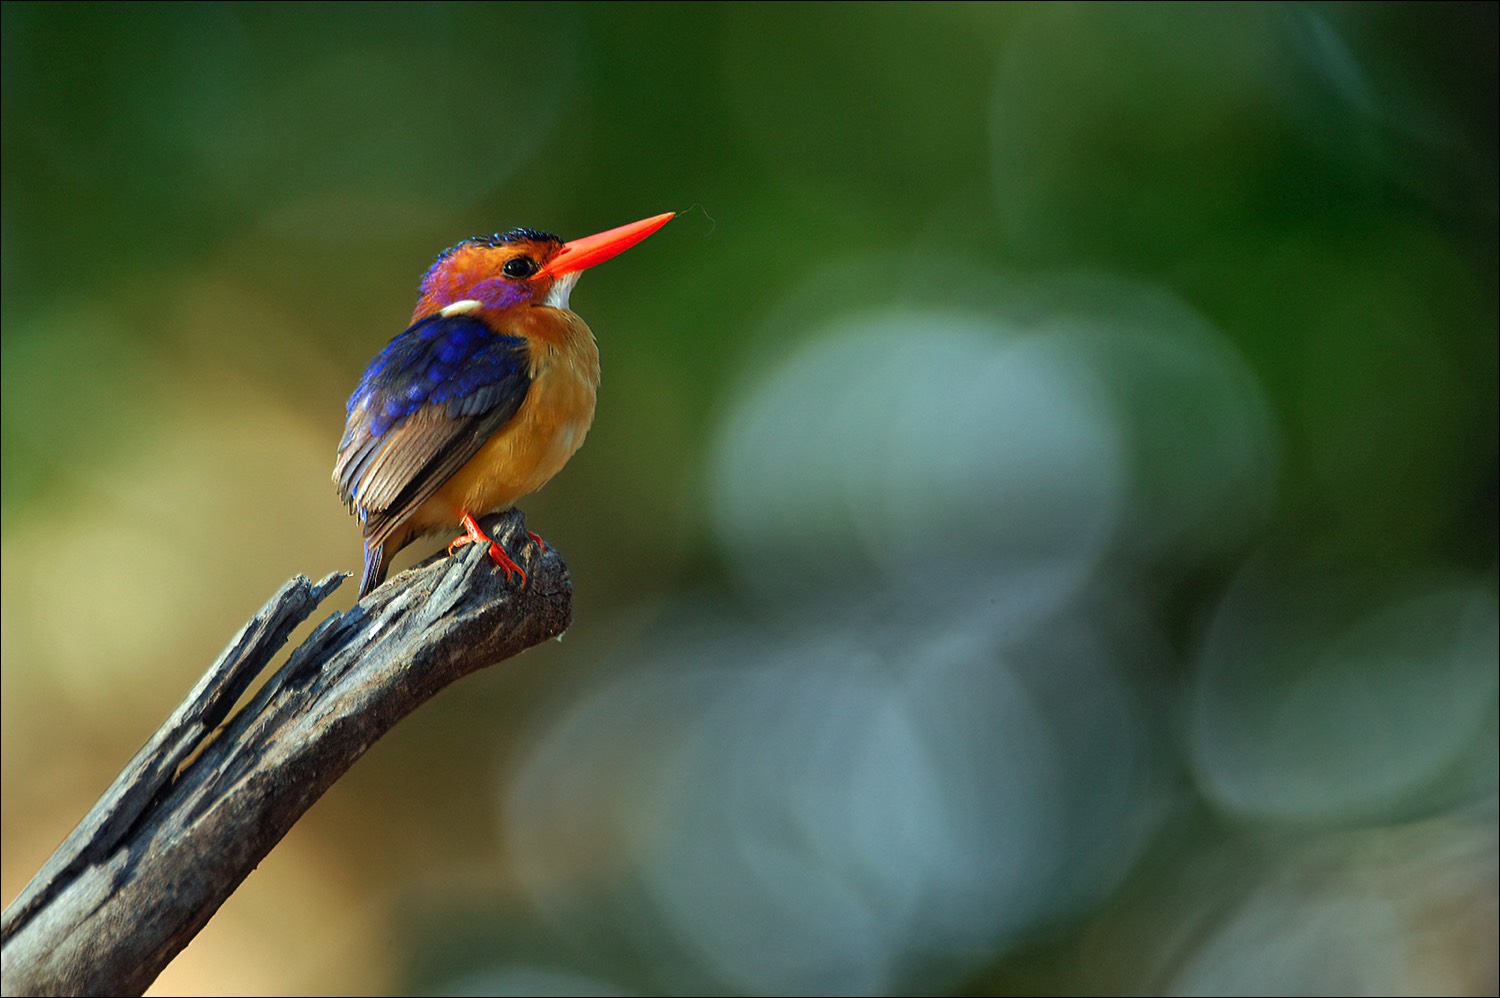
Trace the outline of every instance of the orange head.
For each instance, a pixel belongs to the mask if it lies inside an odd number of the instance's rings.
[[[662,227],[675,215],[669,212],[566,243],[553,234],[523,227],[501,234],[468,239],[443,252],[424,276],[412,322],[446,310],[496,312],[523,305],[541,305],[567,309],[571,290],[582,271],[629,249]]]

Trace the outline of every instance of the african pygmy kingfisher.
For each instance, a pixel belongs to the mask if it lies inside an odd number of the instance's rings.
[[[600,374],[598,349],[592,331],[569,307],[570,293],[582,271],[627,250],[666,224],[674,215],[667,213],[566,243],[550,233],[525,228],[464,241],[442,253],[424,276],[411,324],[373,360],[347,404],[347,422],[332,475],[340,495],[363,524],[365,554],[361,598],[383,582],[393,555],[416,537],[457,525],[466,533],[453,543],[487,542],[492,559],[507,573],[525,575],[499,544],[481,532],[475,517],[507,508],[551,479],[578,449],[592,423]]]

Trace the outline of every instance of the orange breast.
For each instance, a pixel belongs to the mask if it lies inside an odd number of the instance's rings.
[[[477,516],[511,507],[518,499],[545,486],[581,446],[593,420],[599,376],[598,350],[591,332],[583,321],[571,312],[551,309],[561,317],[567,332],[544,339],[527,337],[531,352],[531,386],[517,414],[493,436],[474,457],[448,480],[411,518],[412,533],[454,528],[464,513]]]

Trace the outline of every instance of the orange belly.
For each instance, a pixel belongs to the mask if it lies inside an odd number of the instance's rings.
[[[465,513],[478,517],[511,507],[518,499],[543,487],[567,462],[582,444],[593,420],[598,379],[597,353],[593,353],[592,363],[557,362],[538,364],[526,398],[514,417],[409,518],[410,536],[455,528]]]
[[[594,405],[591,391],[588,398],[570,399],[567,405],[533,403],[529,397],[515,418],[492,437],[486,445],[437,492],[430,504],[442,506],[446,522],[453,523],[466,512],[476,516],[510,507],[518,499],[543,487],[566,463],[582,444],[592,422]],[[533,384],[533,394],[541,386]]]

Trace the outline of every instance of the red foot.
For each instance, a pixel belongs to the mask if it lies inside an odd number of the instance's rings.
[[[545,553],[548,549],[546,542],[537,534],[528,530],[527,533],[531,540],[539,547],[541,552]]]
[[[485,543],[490,545],[489,553],[492,560],[505,571],[507,584],[514,573],[521,577],[521,585],[526,586],[527,578],[525,571],[509,557],[500,543],[485,534],[470,514],[464,513],[460,522],[466,534],[457,538],[449,545],[448,551],[451,556],[455,549],[472,543]]]

